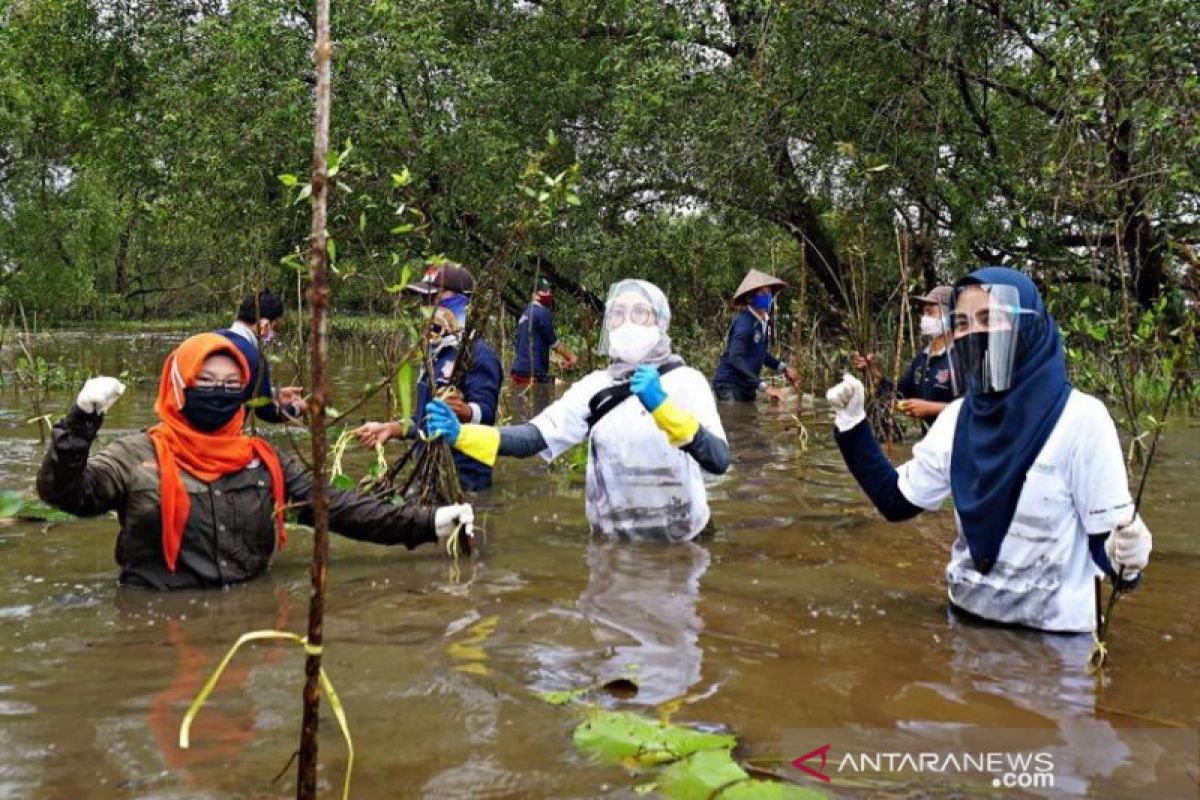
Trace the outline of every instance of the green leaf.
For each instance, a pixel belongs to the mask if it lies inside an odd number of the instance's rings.
[[[17,516],[24,504],[23,495],[19,492],[8,490],[0,490],[0,519],[11,518]]]
[[[392,173],[393,186],[396,188],[407,186],[411,183],[411,171],[405,166],[400,173]]]
[[[582,688],[558,691],[548,691],[535,693],[538,698],[551,705],[557,706],[566,705],[576,698],[585,694],[589,691],[589,687],[580,687]]]
[[[292,204],[297,204],[311,196],[312,190],[311,182],[303,186],[295,199]]]
[[[406,234],[414,230],[414,225],[410,223],[404,223],[391,229],[391,234]]]
[[[573,206],[580,206],[581,202],[580,198],[574,193],[568,193],[566,196],[566,202]]]
[[[25,521],[48,522],[64,522],[74,519],[73,515],[52,507],[37,499],[24,501],[15,518]]]
[[[342,490],[353,490],[355,487],[355,482],[350,476],[340,473],[332,478],[331,484],[334,488]]]
[[[736,745],[736,739],[731,735],[707,733],[680,726],[648,719],[632,713],[595,710],[588,719],[577,727],[573,735],[575,744],[581,751],[602,762],[646,766],[674,761],[701,750],[730,749]]]
[[[671,800],[706,800],[718,796],[723,800],[818,800],[828,796],[816,790],[785,783],[752,779],[732,758],[729,750],[706,750],[694,754],[668,767],[658,778],[658,792]]]
[[[289,187],[295,186],[298,182],[297,176],[293,174],[279,174],[277,177],[284,186]]]
[[[246,401],[245,406],[250,409],[257,409],[269,405],[272,401],[271,397],[263,396],[258,396]]]
[[[327,237],[326,242],[326,247],[329,259],[332,263],[337,260],[337,248],[335,239],[332,237]]]
[[[402,419],[411,419],[413,412],[413,364],[407,361],[399,367],[396,380],[396,390],[399,401]]]

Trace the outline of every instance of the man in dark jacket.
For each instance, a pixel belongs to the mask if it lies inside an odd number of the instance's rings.
[[[300,417],[306,410],[302,387],[288,386],[280,388],[277,393],[272,389],[269,362],[261,352],[262,345],[271,341],[278,330],[284,311],[283,301],[267,289],[258,293],[246,296],[239,307],[235,321],[229,328],[215,331],[231,340],[250,364],[251,378],[247,387],[246,400],[252,405],[256,418],[269,423],[279,423]]]
[[[433,373],[423,371],[418,379],[415,412],[412,419],[365,423],[354,432],[358,440],[369,448],[396,438],[414,438],[423,423],[426,405],[436,396],[446,402],[462,422],[495,426],[503,374],[499,357],[487,343],[478,337],[473,346],[469,368],[454,381],[455,369],[471,296],[476,285],[470,271],[458,264],[446,262],[429,267],[422,281],[409,285],[406,290],[419,295],[428,303],[435,306],[428,357]],[[454,456],[462,488],[469,491],[480,491],[491,487],[492,467],[455,450]]]
[[[774,403],[783,400],[783,390],[770,386],[759,377],[763,365],[781,374],[793,385],[797,382],[797,374],[793,369],[769,352],[768,336],[770,311],[776,296],[786,285],[782,280],[751,268],[734,294],[733,304],[741,309],[734,319],[727,336],[726,346],[713,378],[714,393],[719,401],[753,402],[760,388]]]
[[[549,373],[551,350],[555,351],[563,358],[566,368],[570,369],[578,363],[578,358],[558,339],[552,316],[553,295],[550,285],[545,279],[541,279],[532,301],[518,322],[515,357],[510,370],[510,376],[515,384],[522,385],[551,383],[553,379]]]

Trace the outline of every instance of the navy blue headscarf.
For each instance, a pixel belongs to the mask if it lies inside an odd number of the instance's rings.
[[[950,473],[953,498],[975,566],[982,573],[990,572],[1012,521],[1027,474],[1056,425],[1071,392],[1059,330],[1032,281],[1022,273],[1003,267],[983,267],[956,283],[956,290],[971,284],[1010,285],[1018,290],[1021,309],[1034,312],[1043,324],[1022,324],[1018,331],[1018,353],[1011,387],[1006,391],[986,394],[968,393],[964,399],[955,428]]]

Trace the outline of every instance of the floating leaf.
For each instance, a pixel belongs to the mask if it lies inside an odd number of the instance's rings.
[[[736,739],[731,735],[706,733],[680,726],[648,719],[632,713],[597,710],[575,729],[573,736],[576,745],[580,750],[598,760],[608,763],[623,763],[639,766],[647,766],[674,761],[701,750],[730,749],[736,745]]]
[[[0,519],[11,518],[17,516],[24,504],[23,495],[19,492],[8,490],[0,490]]]
[[[559,706],[568,704],[574,699],[583,695],[589,691],[589,687],[580,687],[582,688],[558,691],[547,691],[535,693],[538,698],[551,705]]]
[[[17,519],[24,521],[47,522],[64,522],[74,519],[73,515],[52,507],[40,500],[26,500],[16,515]]]
[[[658,793],[671,800],[707,800],[712,797],[724,800],[816,800],[828,797],[821,792],[791,784],[753,779],[732,758],[729,750],[704,750],[673,764],[663,771],[658,780]]]

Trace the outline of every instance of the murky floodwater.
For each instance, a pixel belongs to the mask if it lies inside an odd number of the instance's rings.
[[[788,729],[860,726],[936,731],[948,725],[1050,729],[1071,749],[1072,762],[1061,767],[1079,791],[1098,797],[1130,726],[1165,723],[1200,726],[1199,543],[1196,537],[1200,427],[1183,420],[1164,438],[1143,511],[1155,537],[1154,561],[1143,589],[1121,604],[1113,631],[1111,685],[1101,691],[1083,671],[1091,641],[973,625],[948,616],[941,573],[952,537],[952,519],[946,511],[889,527],[868,507],[842,466],[822,415],[810,414],[811,448],[802,454],[789,412],[759,406],[722,408],[737,465],[711,488],[716,534],[690,545],[657,547],[607,544],[588,537],[579,478],[532,461],[502,461],[494,490],[477,498],[489,536],[486,553],[458,577],[435,549],[385,549],[333,537],[326,665],[349,714],[357,751],[353,789],[355,797],[628,797],[649,778],[589,762],[571,743],[579,710],[546,705],[533,694],[633,674],[642,690],[612,705],[730,727],[743,742],[739,754],[761,764],[802,754],[782,751]],[[0,797],[273,797],[294,794],[293,768],[272,785],[298,741],[302,654],[293,646],[260,645],[242,652],[198,720],[188,752],[175,746],[181,715],[226,648],[244,631],[274,627],[302,631],[307,610],[309,539],[295,533],[267,576],[230,591],[163,595],[117,588],[112,552],[117,522],[103,518],[52,525],[8,522],[0,530]],[[109,415],[102,437],[131,432],[151,422],[158,364],[179,336],[60,333],[40,339],[39,353],[80,373],[143,375]],[[9,379],[0,400],[0,487],[30,490],[41,448]],[[375,375],[374,362],[363,353],[339,352],[334,377],[344,403]],[[346,751],[324,704],[322,775],[327,795],[338,791]],[[50,401],[57,416],[74,397],[74,381]],[[370,458],[356,452],[351,471],[361,475]],[[518,417],[523,407],[507,399],[508,414]]]

